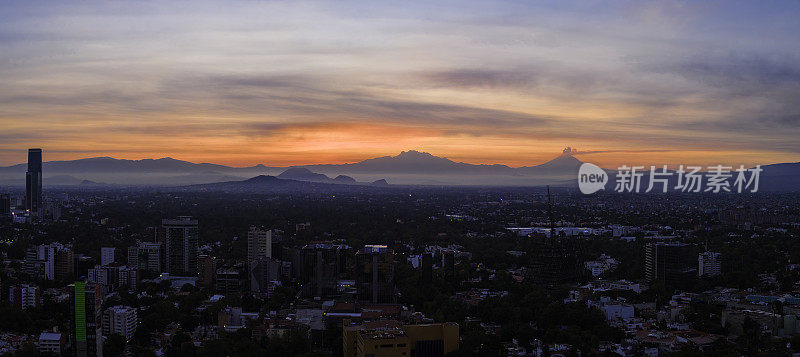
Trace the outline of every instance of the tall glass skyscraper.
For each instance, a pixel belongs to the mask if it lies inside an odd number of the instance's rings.
[[[165,271],[171,275],[186,275],[193,276],[197,275],[198,239],[198,221],[188,216],[180,216],[176,219],[163,219],[162,223],[160,236],[164,243],[165,251]]]
[[[38,213],[42,208],[42,149],[36,148],[28,149],[28,168],[26,174],[26,209],[33,213]]]

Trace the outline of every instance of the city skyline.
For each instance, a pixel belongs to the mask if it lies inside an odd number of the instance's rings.
[[[789,1],[757,5],[740,2],[702,3],[663,2],[547,3],[409,3],[404,5],[259,2],[205,3],[104,3],[69,5],[51,2],[6,3],[0,12],[0,76],[5,84],[0,96],[0,166],[18,164],[20,148],[43,147],[48,161],[103,156],[128,159],[170,157],[195,162],[210,162],[234,166],[345,163],[417,149],[460,162],[522,166],[545,162],[567,145],[586,152],[581,159],[611,168],[624,164],[764,164],[800,161],[797,102],[800,48],[796,40],[798,3]]]

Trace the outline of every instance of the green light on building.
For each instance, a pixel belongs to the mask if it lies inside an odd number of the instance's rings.
[[[74,286],[75,288],[75,316],[76,340],[79,342],[86,342],[86,330],[85,307],[85,282],[75,282]]]

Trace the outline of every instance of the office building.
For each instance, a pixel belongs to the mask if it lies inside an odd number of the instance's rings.
[[[0,222],[5,222],[11,218],[11,200],[10,195],[6,194],[0,194]]]
[[[42,149],[37,148],[28,150],[28,168],[26,174],[26,209],[34,216],[40,212],[42,207]]]
[[[646,244],[645,261],[645,277],[649,284],[656,282],[674,286],[681,285],[690,281],[696,273],[692,266],[690,259],[691,247],[685,244],[672,242],[655,242]]]
[[[703,277],[712,277],[721,275],[721,254],[716,252],[707,252],[709,251],[698,254],[698,276]]]
[[[585,269],[583,264],[585,256],[583,244],[579,239],[566,237],[552,238],[543,238],[533,243],[536,247],[531,254],[531,258],[530,269],[528,273],[531,280],[538,284],[546,286],[554,286],[562,284],[574,283],[580,281],[585,275]]]
[[[161,243],[149,242],[138,242],[137,245],[128,248],[128,254],[127,265],[131,266],[143,271],[148,271],[158,273],[162,273],[164,257],[162,248],[163,244]]]
[[[123,265],[116,263],[112,263],[107,265],[96,265],[94,268],[88,269],[86,279],[88,283],[98,284],[101,288],[101,293],[106,294],[115,291],[120,288],[127,288],[131,293],[137,289],[139,276],[136,268]]]
[[[163,239],[165,251],[165,271],[171,275],[180,276],[196,276],[198,272],[197,269],[198,243],[198,221],[188,216],[181,216],[176,219],[163,219],[162,221],[160,237]]]
[[[244,291],[244,278],[245,276],[238,267],[223,267],[216,270],[215,281],[216,293],[224,295],[236,295]]]
[[[351,248],[347,245],[330,242],[312,242],[299,249],[294,249],[292,253],[292,265],[293,275],[296,281],[301,284],[301,294],[306,297],[316,297],[329,296],[337,294],[337,281],[347,278],[347,259]]]
[[[394,319],[367,322],[357,325],[350,325],[349,321],[345,321],[343,331],[343,356],[354,357],[383,356],[428,356],[443,357],[449,353],[458,350],[459,342],[459,326],[455,323],[444,323],[409,325],[403,325]]]
[[[394,252],[384,245],[367,245],[356,253],[356,283],[359,300],[374,303],[391,303],[395,301],[394,270]]]
[[[41,307],[41,296],[40,289],[36,286],[25,284],[11,286],[9,289],[9,297],[12,307],[22,310]]]
[[[262,228],[251,226],[248,232],[247,251],[247,262],[249,264],[261,258],[272,258],[272,230],[267,230]]]
[[[212,256],[203,254],[198,256],[198,266],[199,276],[198,283],[202,286],[206,288],[211,288],[214,286],[217,267],[216,262],[216,258]]]
[[[267,294],[270,284],[268,283],[280,280],[281,266],[281,262],[273,259],[265,258],[260,258],[250,263],[249,271],[250,273],[250,292]]]
[[[74,271],[74,275],[77,280],[82,280],[86,278],[89,269],[91,269],[96,265],[96,261],[94,257],[86,255],[80,254],[76,254],[73,259],[74,263],[73,265]]]
[[[71,247],[63,245],[59,243],[52,243],[50,244],[33,246],[27,249],[23,270],[29,277],[33,278],[49,280],[67,280],[72,278],[74,273],[73,254]]]
[[[117,305],[109,308],[103,312],[103,316],[102,331],[105,336],[110,336],[116,334],[120,335],[127,341],[131,340],[133,337],[137,327],[137,310],[133,307]]]
[[[102,247],[101,250],[101,265],[107,265],[115,262],[115,258],[116,248],[110,247]]]
[[[88,284],[80,281],[70,285],[70,305],[72,309],[73,327],[72,335],[73,347],[73,354],[79,357],[98,357],[103,356],[102,320],[101,311],[102,297],[99,285],[95,284]]]

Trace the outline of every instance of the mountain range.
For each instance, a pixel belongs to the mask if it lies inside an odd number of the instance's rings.
[[[472,164],[460,162],[410,149],[395,156],[386,156],[345,164],[300,165],[285,167],[273,167],[260,164],[247,167],[236,167],[207,163],[194,163],[171,158],[131,160],[100,157],[66,161],[51,161],[43,163],[44,185],[82,185],[86,186],[121,185],[179,186],[218,183],[243,182],[263,176],[260,182],[279,180],[345,185],[379,185],[390,184],[433,185],[531,186],[546,185],[575,186],[578,169],[582,163],[568,149],[550,161],[537,165],[514,167],[498,164]],[[800,162],[762,166],[762,185],[767,190],[780,190],[800,191]],[[26,163],[0,168],[0,185],[24,186]],[[612,180],[615,171],[608,170]]]

